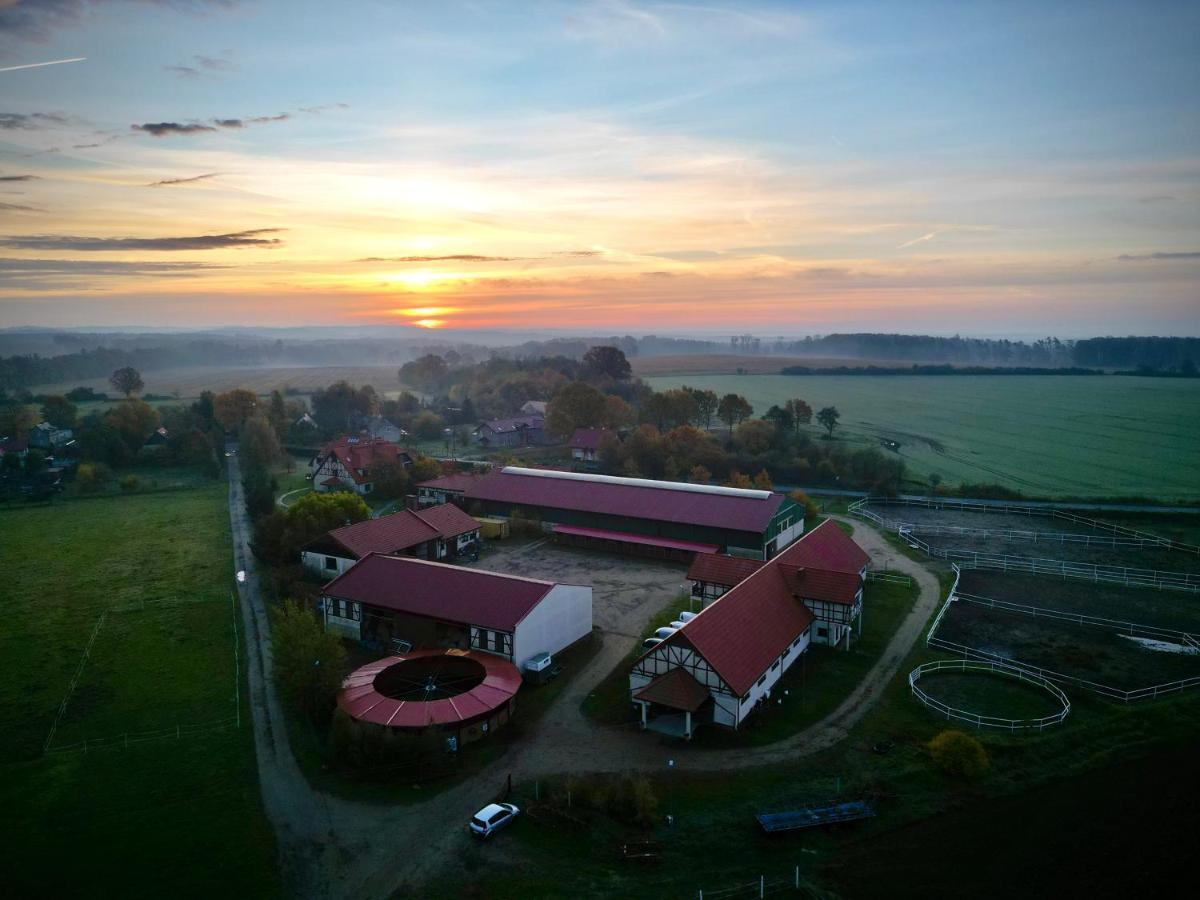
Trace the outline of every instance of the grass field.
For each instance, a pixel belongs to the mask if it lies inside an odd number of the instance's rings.
[[[251,731],[243,692],[240,729],[234,727],[238,716],[234,628],[236,611],[228,598],[232,565],[225,485],[165,494],[107,498],[0,512],[0,545],[9,583],[2,602],[7,624],[0,634],[0,651],[5,677],[0,683],[0,750],[0,819],[6,839],[3,872],[7,890],[14,896],[200,896],[227,890],[241,896],[277,896],[273,840],[260,804]],[[189,737],[138,741],[139,736],[210,722],[226,722],[226,728]],[[42,753],[64,697],[68,700],[46,755]]]
[[[835,405],[843,416],[837,434],[850,448],[877,445],[881,438],[897,441],[911,475],[923,479],[936,472],[946,482],[996,482],[1031,495],[1062,496],[1140,495],[1168,501],[1200,499],[1200,381],[1127,377],[1045,376],[866,376],[698,375],[647,378],[654,389],[688,386],[746,395],[758,415],[792,397],[804,398],[815,409]],[[824,432],[815,425],[809,429],[814,436]]]
[[[1009,677],[981,672],[940,672],[923,675],[918,685],[928,696],[953,708],[982,716],[1012,719],[1037,719],[1057,714],[1061,709],[1061,704],[1049,692],[1031,684]]]
[[[734,354],[678,354],[634,358],[630,361],[635,375],[645,378],[660,376],[685,375],[737,375],[739,368],[744,373],[777,375],[782,368],[790,366],[827,367],[858,367],[866,365],[887,366],[907,366],[911,364],[903,361],[883,361],[836,357],[749,356]]]

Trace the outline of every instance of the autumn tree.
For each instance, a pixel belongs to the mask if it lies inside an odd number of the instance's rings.
[[[242,427],[239,442],[239,454],[247,467],[268,470],[282,458],[283,452],[277,433],[273,425],[264,414],[259,413],[246,420]]]
[[[60,395],[52,395],[44,398],[42,405],[42,417],[50,424],[58,428],[75,428],[77,417],[77,407],[65,397]]]
[[[689,470],[688,481],[697,484],[710,484],[712,477],[711,471],[702,465],[695,465]]]
[[[632,372],[631,366],[622,350],[613,346],[594,346],[585,353],[582,360],[583,377],[591,379],[601,379],[605,378],[617,381],[622,381],[630,379]]]
[[[228,431],[238,429],[254,414],[258,403],[256,395],[249,390],[238,388],[216,395],[213,399],[213,414],[215,421]]]
[[[771,447],[776,435],[775,426],[769,421],[762,419],[750,419],[738,425],[734,440],[736,445],[745,452],[756,456],[767,452]]]
[[[0,407],[0,437],[9,437],[15,439],[20,439],[32,428],[38,423],[38,410],[32,406],[20,403],[10,403]]]
[[[442,433],[445,424],[443,418],[431,410],[422,410],[411,423],[411,431],[417,438],[427,441],[436,440]]]
[[[606,396],[593,387],[583,382],[570,382],[557,392],[547,406],[545,428],[552,435],[563,437],[571,435],[576,428],[599,426],[604,418],[606,410]]]
[[[113,371],[108,382],[117,390],[129,398],[136,393],[140,393],[144,387],[144,383],[140,374],[135,368],[127,366]]]
[[[753,480],[753,484],[756,489],[769,491],[773,490],[773,483],[769,473],[763,467],[755,476]]]
[[[274,674],[280,691],[286,702],[315,722],[321,723],[332,711],[334,698],[341,685],[347,652],[337,635],[326,631],[313,613],[296,602],[284,601],[272,626],[272,642]]]
[[[601,421],[603,427],[618,430],[629,426],[635,421],[636,415],[632,407],[621,397],[614,395],[607,395],[605,399],[604,411]]]
[[[816,416],[819,423],[828,430],[827,438],[832,440],[833,431],[837,427],[840,414],[836,407],[830,406],[821,409]]]
[[[343,380],[314,392],[311,399],[313,416],[322,429],[335,433],[355,427],[358,421],[376,412],[383,407],[373,386],[367,385],[357,388]]]
[[[718,418],[728,426],[730,439],[732,439],[733,427],[753,414],[753,407],[743,396],[731,393],[725,395],[720,399],[717,410]]]
[[[158,411],[142,400],[131,398],[116,405],[105,417],[105,422],[119,433],[121,440],[131,455],[136,454],[159,425],[160,419]]]
[[[810,423],[813,416],[813,411],[810,405],[804,400],[798,398],[794,398],[787,401],[784,407],[791,416],[793,424],[793,430],[798,431],[800,425]]]
[[[306,494],[286,509],[277,509],[260,521],[255,529],[254,552],[260,558],[277,565],[296,563],[301,548],[332,529],[368,519],[371,512],[361,497],[354,493],[339,491]]]
[[[437,354],[427,354],[417,359],[409,362],[400,367],[398,374],[399,380],[402,384],[408,385],[428,394],[436,391],[444,385],[449,369],[445,359]]]
[[[718,395],[714,391],[691,388],[685,385],[682,390],[687,391],[692,397],[694,412],[694,423],[706,430],[711,429],[712,420],[717,411],[719,403]]]

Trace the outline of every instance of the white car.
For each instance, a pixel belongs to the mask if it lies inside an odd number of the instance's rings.
[[[482,838],[486,838],[496,831],[510,823],[520,812],[519,808],[513,804],[505,803],[493,803],[483,808],[472,817],[468,827],[475,836]]]
[[[656,637],[647,637],[642,644],[643,649],[649,649],[661,643],[663,639]]]
[[[681,622],[685,623],[689,622],[696,617],[697,613],[693,612],[685,611],[681,611],[678,617]]]
[[[660,639],[664,640],[674,634],[678,629],[674,627],[663,626],[657,629],[653,636]]]

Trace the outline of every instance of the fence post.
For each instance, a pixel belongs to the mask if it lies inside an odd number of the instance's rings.
[[[798,890],[800,886],[800,868],[797,864],[795,867],[795,888]]]
[[[760,875],[760,890],[759,894],[760,900],[765,897],[765,876]]]

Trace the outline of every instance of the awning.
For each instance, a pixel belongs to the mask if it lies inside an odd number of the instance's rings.
[[[720,549],[719,545],[715,545],[669,538],[607,530],[556,524],[553,528],[554,533],[567,535],[643,545],[700,553],[715,553]]]
[[[695,712],[709,699],[709,690],[702,685],[688,672],[682,668],[676,667],[657,677],[633,695],[635,699],[688,712]]]

